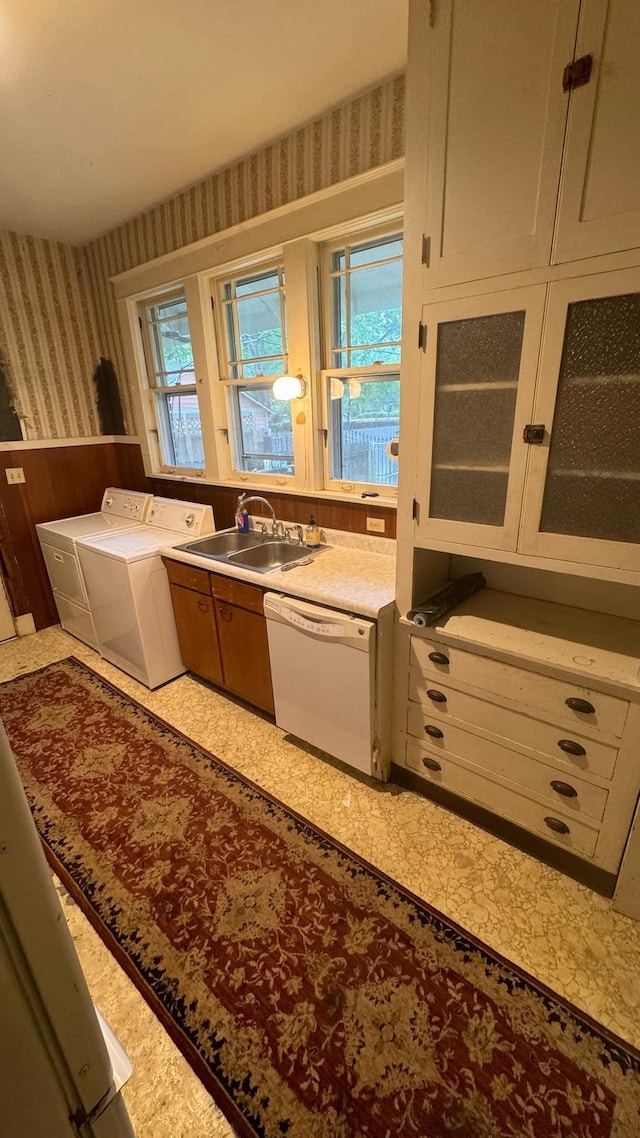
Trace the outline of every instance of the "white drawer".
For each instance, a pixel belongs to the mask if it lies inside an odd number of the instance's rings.
[[[608,779],[612,778],[618,754],[616,747],[574,730],[566,724],[558,726],[456,689],[439,681],[436,686],[432,679],[426,678],[415,664],[411,670],[409,686],[409,699],[430,708],[430,713],[436,720],[453,721],[474,726],[510,742],[518,744],[564,765],[565,769],[580,772],[592,773]],[[435,687],[446,696],[446,702],[431,701],[425,693]]]
[[[494,813],[542,836],[552,842],[568,848],[579,854],[591,857],[595,850],[599,832],[596,826],[587,824],[583,819],[574,817],[562,810],[555,809],[549,804],[541,804],[513,787],[496,782],[447,756],[437,754],[422,747],[417,740],[407,739],[407,767],[417,772],[427,781],[440,786],[480,805]],[[423,765],[424,758],[437,760],[441,769],[433,772]],[[545,818],[562,827],[565,832],[559,832],[551,828]]]
[[[472,733],[449,721],[436,720],[427,709],[411,702],[408,711],[408,732],[437,755],[460,758],[510,781],[523,789],[531,791],[548,799],[550,809],[560,808],[566,813],[583,815],[596,821],[602,820],[608,796],[606,790],[571,774]],[[430,733],[441,732],[440,736]]]
[[[591,690],[570,681],[560,680],[486,657],[414,636],[411,639],[411,664],[416,663],[425,676],[435,680],[435,690],[447,681],[455,687],[472,686],[498,695],[501,701],[506,700],[528,707],[541,709],[555,718],[617,736],[622,735],[629,705],[626,700]],[[593,710],[581,711],[570,707],[568,700],[585,701]],[[442,657],[447,663],[436,663],[434,656]]]

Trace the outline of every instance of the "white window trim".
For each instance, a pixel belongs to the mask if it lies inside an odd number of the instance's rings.
[[[386,499],[397,500],[398,488],[381,483],[356,482],[343,479],[336,479],[331,476],[331,419],[328,380],[332,375],[344,379],[388,374],[397,375],[401,368],[400,360],[394,364],[380,364],[357,368],[351,367],[340,368],[331,366],[333,339],[333,327],[332,258],[334,253],[347,245],[352,245],[389,237],[402,230],[402,215],[378,225],[356,223],[325,240],[319,250],[322,294],[323,331],[325,351],[320,379],[322,415],[322,432],[324,444],[323,465],[323,488],[339,496],[348,493],[376,494],[380,501]]]
[[[362,493],[375,492],[377,505],[395,505],[396,487],[327,481],[326,450],[323,441],[327,415],[320,355],[320,300],[318,294],[319,257],[326,241],[353,240],[355,233],[391,232],[402,224],[402,159],[286,206],[114,277],[128,373],[132,378],[134,411],[146,472],[151,477],[204,482],[214,485],[240,485],[345,501],[360,501]],[[309,382],[307,396],[292,402],[295,476],[248,472],[234,469],[228,387],[241,382],[221,378],[216,348],[219,333],[211,304],[211,291],[219,279],[266,267],[276,259],[284,260],[288,325],[289,371],[303,374]],[[152,409],[144,397],[148,384],[137,317],[139,302],[182,288],[186,296],[197,381],[206,469],[163,467]],[[272,239],[279,233],[283,239],[279,244]],[[192,271],[174,275],[176,268]]]

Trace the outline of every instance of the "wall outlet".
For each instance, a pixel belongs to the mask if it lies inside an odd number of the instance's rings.
[[[25,483],[25,477],[23,468],[18,467],[14,468],[6,468],[7,483],[12,484]]]
[[[383,534],[385,533],[385,520],[382,518],[367,517],[366,522],[366,527],[368,531]]]

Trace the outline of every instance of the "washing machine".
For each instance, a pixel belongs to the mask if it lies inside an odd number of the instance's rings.
[[[36,529],[62,627],[68,632],[94,649],[99,649],[91,610],[77,552],[77,541],[88,536],[110,534],[139,526],[146,521],[153,499],[151,494],[110,487],[105,490],[99,512],[38,524]]]
[[[155,497],[145,525],[117,533],[88,537],[77,543],[82,573],[85,580],[99,648],[103,657],[148,687],[153,689],[186,671],[181,659],[167,574],[159,552],[163,547],[179,545],[187,538],[205,536],[215,531],[211,506]]]

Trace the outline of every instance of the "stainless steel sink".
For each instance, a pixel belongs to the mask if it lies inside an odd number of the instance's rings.
[[[177,548],[192,553],[218,560],[226,561],[229,555],[237,551],[243,551],[255,546],[259,547],[269,538],[254,531],[247,533],[241,533],[235,530],[225,531],[178,546]]]
[[[312,551],[300,545],[294,545],[281,541],[267,540],[260,544],[230,554],[227,559],[228,565],[236,565],[253,570],[257,572],[266,573],[281,567],[301,560],[309,556]]]

